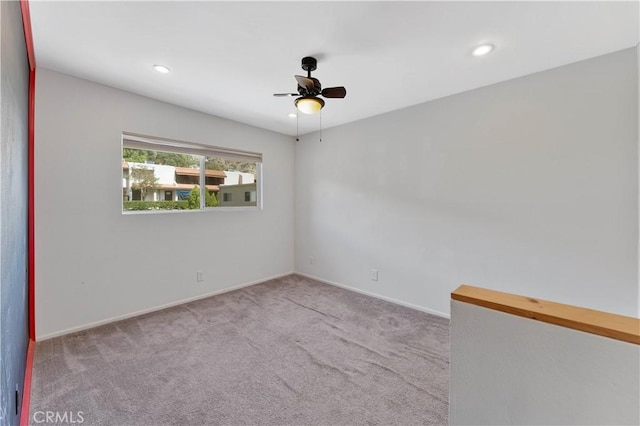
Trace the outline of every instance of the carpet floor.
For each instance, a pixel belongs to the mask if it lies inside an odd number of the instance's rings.
[[[81,421],[85,425],[446,425],[448,417],[449,320],[294,275],[85,331],[36,343],[32,387],[30,424],[39,425],[48,411]]]

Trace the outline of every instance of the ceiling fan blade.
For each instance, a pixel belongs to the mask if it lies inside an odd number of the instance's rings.
[[[323,89],[321,93],[322,96],[328,98],[344,98],[346,95],[346,88],[341,86],[339,87],[332,87]]]
[[[302,76],[296,75],[295,77],[298,83],[298,85],[304,88],[309,92],[312,92],[314,89],[314,83],[313,79]]]
[[[277,94],[273,94],[273,96],[280,97],[286,97],[297,96],[301,96],[297,93],[275,93]]]

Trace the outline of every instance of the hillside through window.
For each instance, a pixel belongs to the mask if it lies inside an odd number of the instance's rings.
[[[122,143],[122,212],[148,212],[174,210],[203,210],[208,209],[260,207],[261,193],[261,176],[262,154],[137,135],[123,132]]]

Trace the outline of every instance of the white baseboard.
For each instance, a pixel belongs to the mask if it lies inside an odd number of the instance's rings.
[[[176,306],[203,299],[228,292],[258,284],[275,279],[280,278],[294,274],[294,271],[285,273],[233,286],[231,287],[200,295],[161,305],[126,314],[78,326],[36,337],[36,341],[38,342],[65,335],[89,329],[116,322]]]
[[[450,315],[445,313],[429,309],[424,307],[388,297],[371,292],[363,290],[343,284],[331,281],[311,275],[298,272],[295,272],[295,274],[327,284],[331,285],[351,291],[399,305],[437,316],[450,319]]]
[[[38,342],[89,329],[116,322],[191,302],[247,287],[294,274],[309,278],[320,282],[379,299],[430,314],[445,318],[450,319],[450,315],[406,302],[360,289],[307,274],[292,271],[289,272],[253,281],[241,284],[231,287],[165,304],[106,319],[59,331],[36,337],[36,341]]]

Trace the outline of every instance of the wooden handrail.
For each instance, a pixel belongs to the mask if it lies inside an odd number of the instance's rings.
[[[640,319],[553,302],[466,285],[462,285],[451,294],[452,299],[503,312],[556,325],[640,345]]]

